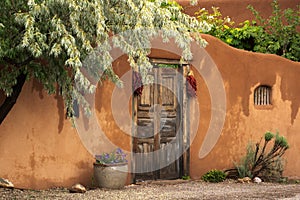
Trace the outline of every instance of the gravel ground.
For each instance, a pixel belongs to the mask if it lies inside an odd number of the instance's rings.
[[[83,194],[71,193],[65,188],[58,188],[47,190],[31,190],[9,189],[0,188],[0,199],[10,200],[13,199],[65,199],[75,200],[112,199],[134,199],[173,199],[212,199],[216,200],[251,199],[267,199],[272,200],[276,199],[295,200],[300,200],[300,184],[289,184],[267,183],[262,183],[258,184],[252,183],[237,183],[233,181],[226,181],[222,183],[207,183],[200,181],[188,181],[182,182],[159,182],[145,183],[137,185],[130,185],[121,190],[91,189]]]

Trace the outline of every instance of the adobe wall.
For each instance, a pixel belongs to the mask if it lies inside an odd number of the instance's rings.
[[[297,158],[299,154],[300,137],[298,133],[300,129],[299,106],[300,102],[299,94],[297,90],[300,83],[296,76],[300,71],[300,64],[277,56],[249,52],[232,48],[210,36],[202,35],[210,43],[206,49],[214,63],[208,62],[207,69],[212,64],[216,65],[221,75],[225,90],[226,98],[226,118],[220,137],[210,153],[202,158],[199,154],[201,146],[209,145],[210,141],[203,143],[205,137],[210,126],[212,111],[219,108],[212,107],[211,95],[204,77],[198,73],[194,65],[194,71],[198,84],[197,99],[191,100],[191,111],[198,106],[200,113],[199,125],[192,141],[191,152],[190,174],[192,178],[198,179],[207,171],[213,169],[228,169],[242,156],[249,141],[257,142],[266,131],[278,131],[287,138],[290,144],[290,148],[285,156],[287,162],[285,170],[285,176],[299,178],[300,162]],[[68,187],[77,182],[90,186],[92,182],[92,169],[93,157],[83,145],[78,134],[69,121],[65,119],[65,112],[62,106],[62,98],[55,96],[48,96],[42,89],[38,83],[31,81],[25,85],[18,101],[0,128],[0,176],[11,180],[19,188],[46,188],[56,186],[63,186]],[[97,118],[102,129],[110,141],[126,150],[130,150],[130,136],[120,127],[115,123],[111,108],[111,96],[115,86],[111,83],[106,82],[97,89],[95,105]],[[266,84],[272,86],[272,106],[267,109],[257,109],[253,104],[253,90],[260,84]],[[115,62],[115,70],[121,76],[129,69],[125,55]],[[152,51],[152,57],[177,58],[172,54],[162,52]],[[130,110],[130,102],[119,102]],[[191,112],[191,122],[196,116]]]
[[[183,6],[184,12],[192,16],[194,16],[197,11],[202,8],[205,8],[211,12],[211,7],[219,7],[220,12],[221,12],[223,17],[228,16],[234,21],[236,25],[246,20],[254,20],[255,18],[252,13],[247,7],[248,5],[252,5],[259,13],[262,17],[267,18],[272,14],[272,8],[271,4],[274,0],[243,0],[239,1],[235,0],[198,0],[198,4],[192,7],[189,0],[177,0],[177,2]],[[287,8],[291,8],[296,9],[296,5],[300,5],[300,0],[278,0],[280,8],[283,10]]]
[[[207,68],[214,63],[221,75],[225,90],[226,98],[226,110],[225,121],[220,137],[210,153],[205,145],[213,144],[213,140],[202,144],[210,126],[212,111],[212,104],[211,95],[204,75],[197,72],[197,66],[193,66],[198,85],[198,98],[190,101],[192,110],[198,107],[200,111],[200,120],[191,145],[191,169],[190,174],[192,178],[199,178],[207,171],[213,169],[225,169],[233,166],[233,161],[238,161],[245,151],[246,146],[250,140],[257,142],[266,131],[278,131],[288,139],[290,147],[285,156],[287,162],[284,175],[294,178],[300,178],[300,158],[298,160],[300,140],[300,117],[299,110],[300,98],[298,88],[300,81],[297,76],[300,72],[300,63],[293,62],[277,56],[252,53],[232,48],[211,36],[202,35],[209,43],[206,50],[214,62],[208,62]],[[24,87],[16,104],[0,127],[0,177],[7,178],[13,182],[16,187],[40,189],[58,186],[68,187],[79,182],[85,185],[92,185],[92,169],[93,157],[84,146],[78,133],[70,121],[65,119],[65,114],[61,97],[48,94],[42,90],[41,85],[31,80]],[[112,93],[115,87],[112,83],[106,82],[97,88],[95,106],[97,119],[103,131],[112,142],[126,150],[130,150],[130,136],[125,132],[129,127],[120,127],[115,123],[111,109]],[[267,109],[257,109],[253,104],[253,90],[260,84],[266,84],[272,86],[272,106]],[[124,55],[114,63],[116,72],[120,75],[124,75],[129,68]],[[151,57],[178,58],[177,56],[163,52],[153,51]],[[130,113],[131,107],[130,101],[126,102],[120,102]],[[215,71],[210,71],[210,76],[214,76]],[[199,155],[201,145],[203,154]],[[190,118],[195,117],[193,111]],[[200,156],[209,153],[204,158]]]
[[[30,81],[25,84],[17,102],[0,127],[0,177],[7,178],[13,182],[17,188],[47,188],[60,185],[65,186],[69,186],[75,183],[80,182],[86,183],[91,181],[91,169],[93,158],[82,145],[79,137],[72,125],[70,121],[65,119],[65,113],[63,106],[62,98],[59,96],[48,95],[36,81]]]
[[[199,84],[198,98],[201,116],[199,130],[191,146],[191,177],[195,178],[199,178],[206,172],[212,169],[227,169],[233,167],[233,162],[238,162],[242,155],[244,155],[247,144],[252,141],[254,143],[258,142],[266,131],[278,132],[286,137],[290,145],[290,149],[286,153],[285,158],[287,162],[285,168],[284,175],[295,178],[299,178],[300,163],[300,159],[297,159],[300,152],[300,137],[299,133],[300,119],[299,106],[300,104],[298,88],[300,81],[297,76],[300,72],[300,63],[290,61],[275,55],[269,55],[249,52],[232,48],[221,42],[217,39],[207,35],[202,35],[209,43],[206,50],[218,67],[223,80],[226,93],[226,119],[219,139],[210,153],[205,158],[199,158],[199,152],[202,144],[203,146],[203,141],[208,129],[211,115],[211,110],[216,109],[211,107],[210,95],[206,85],[201,80]],[[259,85],[268,85],[272,87],[272,106],[263,108],[254,105],[254,99],[253,95],[254,89]],[[195,79],[202,80],[201,76],[197,74]]]

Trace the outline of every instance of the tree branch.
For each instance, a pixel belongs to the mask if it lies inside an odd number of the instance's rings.
[[[26,79],[26,75],[22,73],[17,77],[17,83],[14,87],[13,85],[13,91],[11,96],[7,97],[6,98],[2,105],[0,107],[0,126],[4,120],[16,102],[17,98],[18,98]]]
[[[13,65],[17,67],[23,66],[29,64],[32,60],[33,62],[34,58],[33,56],[29,56],[28,58],[21,62],[17,62],[13,59],[6,57],[3,58],[4,61],[11,65]]]

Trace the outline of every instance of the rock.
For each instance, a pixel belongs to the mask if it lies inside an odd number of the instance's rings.
[[[14,188],[13,182],[12,184],[9,180],[2,178],[0,178],[0,187],[7,188]]]
[[[85,187],[82,185],[78,183],[78,184],[73,185],[69,190],[71,193],[85,193],[87,191]]]
[[[251,178],[247,177],[243,177],[245,178],[240,178],[239,177],[238,182],[243,183],[250,183],[251,182]]]
[[[253,180],[254,183],[261,183],[262,181],[259,177],[255,177]]]

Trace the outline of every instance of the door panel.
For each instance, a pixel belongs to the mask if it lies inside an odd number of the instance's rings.
[[[134,139],[133,148],[135,153],[137,153],[134,159],[136,171],[141,172],[135,175],[136,180],[153,179],[161,178],[166,179],[178,178],[180,169],[179,156],[180,150],[179,138],[181,133],[178,128],[180,108],[177,99],[179,95],[177,87],[178,85],[178,70],[169,68],[153,68],[151,75],[153,76],[155,84],[145,85],[142,95],[136,98],[136,122],[137,126]]]

